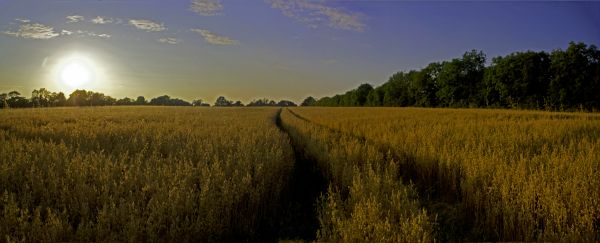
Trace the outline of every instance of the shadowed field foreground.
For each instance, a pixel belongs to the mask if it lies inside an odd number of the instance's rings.
[[[0,236],[7,241],[266,241],[289,240],[392,242],[409,242],[501,240],[600,241],[600,115],[590,114],[462,109],[369,108],[211,108],[113,107],[107,108],[3,110],[0,125]]]

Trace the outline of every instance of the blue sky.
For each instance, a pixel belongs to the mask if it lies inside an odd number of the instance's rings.
[[[0,0],[0,93],[17,89],[26,95],[34,88],[45,87],[53,91],[69,92],[76,88],[92,89],[116,97],[144,95],[148,98],[165,94],[190,100],[201,98],[212,102],[219,94],[246,102],[256,98],[288,99],[299,101],[309,95],[318,97],[343,92],[365,82],[377,85],[383,83],[393,72],[421,68],[431,62],[452,59],[471,49],[483,50],[490,58],[516,51],[564,49],[571,40],[598,45],[600,41],[600,2],[544,1],[524,2],[502,1],[387,1],[231,0]],[[60,77],[64,61],[76,55],[88,61],[94,79],[78,87],[64,85]]]

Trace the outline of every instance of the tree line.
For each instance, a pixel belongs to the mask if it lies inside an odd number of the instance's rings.
[[[135,99],[126,97],[121,99],[116,99],[110,96],[98,92],[82,90],[76,90],[70,94],[68,99],[63,92],[52,92],[44,88],[32,90],[31,98],[27,98],[17,91],[12,91],[8,93],[0,93],[0,108],[19,108],[52,107],[77,106],[135,106],[142,105],[165,106],[211,106],[200,99],[190,102],[177,98],[173,98],[167,95],[159,96],[148,101],[144,96],[139,96]],[[278,102],[264,98],[252,101],[248,105],[244,105],[241,101],[231,101],[222,96],[215,101],[214,106],[225,107],[260,106],[296,106],[296,104],[287,100],[282,100]]]
[[[481,107],[559,110],[600,110],[600,52],[595,45],[571,42],[566,50],[558,49],[549,53],[542,51],[515,52],[508,55],[493,58],[490,65],[486,66],[486,55],[481,51],[474,50],[467,52],[461,57],[447,61],[431,63],[421,70],[413,70],[406,72],[398,72],[392,75],[387,82],[375,88],[369,84],[362,84],[358,87],[343,94],[317,99],[307,97],[301,104],[307,106],[406,106],[431,107]]]

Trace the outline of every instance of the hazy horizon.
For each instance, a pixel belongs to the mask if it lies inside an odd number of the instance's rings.
[[[149,1],[74,1],[70,0],[38,1],[4,1],[0,2],[0,67],[0,92],[17,90],[28,96],[32,89],[44,88],[67,94],[76,89],[86,89],[104,93],[117,98],[143,96],[150,98],[166,94],[187,100],[202,99],[211,103],[220,95],[246,103],[254,99],[265,97],[277,100],[288,99],[299,102],[307,96],[321,97],[349,90],[361,83],[382,84],[395,72],[421,68],[429,63],[458,57],[468,50],[475,49],[484,51],[489,59],[516,51],[564,49],[572,41],[598,45],[600,41],[600,2],[499,2],[337,1],[273,0],[248,2],[223,0]],[[85,64],[82,71],[75,67],[76,75],[90,75],[85,82],[65,83],[65,71],[74,60]]]

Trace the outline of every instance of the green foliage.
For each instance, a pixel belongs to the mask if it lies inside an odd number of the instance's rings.
[[[229,106],[238,107],[244,106],[244,104],[240,101],[238,101],[234,102],[227,99],[223,96],[219,96],[215,102],[214,106],[221,107],[225,107]]]
[[[465,53],[462,57],[439,63],[432,63],[419,71],[400,72],[393,74],[386,83],[369,91],[364,101],[362,95],[357,95],[357,90],[351,90],[342,95],[321,98],[314,104],[318,106],[411,106],[434,107],[496,107],[557,110],[600,110],[600,51],[593,45],[588,46],[583,43],[575,43],[571,42],[566,50],[556,50],[551,53],[529,51],[512,53],[504,57],[494,57],[490,66],[485,67],[486,56],[483,52],[474,50]]]
[[[550,106],[555,109],[576,108],[581,105],[584,108],[600,108],[600,78],[598,74],[600,69],[600,52],[594,45],[588,46],[582,43],[573,43],[572,41],[566,51],[558,50],[553,51],[550,56],[550,71],[551,73],[547,100]]]
[[[136,100],[126,97],[118,100],[109,96],[97,92],[82,90],[76,90],[70,94],[68,100],[63,92],[58,93],[49,91],[43,88],[33,90],[30,99],[21,96],[21,94],[17,91],[13,91],[7,94],[5,93],[0,94],[0,108],[24,108],[33,107],[37,108],[42,107],[86,106],[110,106],[115,105],[122,106],[145,105],[149,104],[143,96],[138,96]],[[150,102],[151,105],[162,106],[191,106],[192,104],[186,101],[176,98],[172,98],[166,95],[152,99]]]
[[[81,90],[76,90],[68,97],[67,104],[74,106],[102,106],[113,105],[118,101],[110,96],[107,96],[102,93],[95,92],[91,91]]]
[[[252,107],[252,106],[257,107],[271,106],[272,107],[286,107],[297,106],[294,102],[287,100],[282,100],[278,102],[271,100],[267,98],[263,98],[263,99],[254,100],[250,102],[247,106]]]
[[[311,106],[315,104],[316,102],[316,100],[311,96],[308,97],[304,100],[303,101],[301,104],[301,106]]]
[[[150,105],[161,106],[191,106],[192,104],[186,101],[176,98],[172,98],[167,95],[162,95],[164,96],[157,97],[152,99],[149,103]]]
[[[462,58],[453,60],[449,62],[444,62],[437,78],[437,81],[439,88],[437,95],[442,106],[457,107],[478,106],[479,104],[480,84],[482,80],[483,76],[485,60],[485,55],[481,52],[473,50],[464,54]]]
[[[539,109],[543,108],[545,95],[543,92],[548,89],[549,68],[550,62],[548,54],[541,52],[529,52],[519,52],[511,54],[505,57],[498,57],[493,59],[492,66],[486,69],[484,81],[484,99],[486,106],[493,106],[506,107]]]

